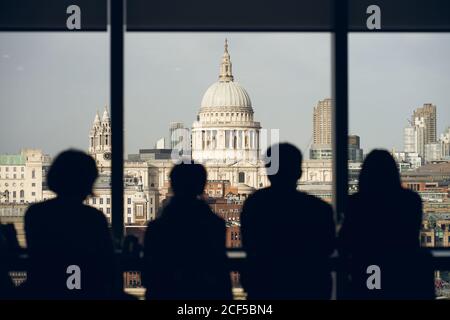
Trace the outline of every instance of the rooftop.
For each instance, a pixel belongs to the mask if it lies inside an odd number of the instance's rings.
[[[0,155],[0,165],[25,165],[26,161],[26,157],[20,154],[16,154],[18,155]]]

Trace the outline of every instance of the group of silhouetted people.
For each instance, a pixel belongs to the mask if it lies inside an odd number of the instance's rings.
[[[241,215],[241,229],[243,249],[246,253],[245,265],[241,271],[241,281],[249,299],[330,299],[332,295],[332,269],[330,257],[337,248],[341,260],[338,272],[342,286],[337,298],[354,299],[434,299],[434,278],[429,256],[420,249],[419,235],[422,218],[422,207],[420,198],[416,193],[402,188],[395,160],[387,151],[373,150],[364,161],[359,180],[359,192],[349,197],[345,218],[337,236],[332,207],[322,200],[297,190],[297,182],[301,176],[302,153],[295,146],[284,143],[266,151],[271,160],[266,166],[278,166],[277,172],[268,176],[272,186],[257,191],[245,201]],[[106,218],[102,212],[82,203],[91,193],[98,174],[95,161],[83,152],[69,150],[60,154],[53,163],[47,178],[49,188],[57,194],[56,198],[30,206],[25,216],[25,228],[29,259],[26,282],[18,288],[13,288],[5,267],[0,262],[0,298],[51,299],[123,299],[129,297],[122,292],[120,275]],[[232,288],[225,244],[226,230],[225,222],[214,214],[202,197],[207,179],[206,169],[200,164],[186,163],[173,166],[170,177],[173,195],[162,209],[157,219],[149,223],[145,237],[142,277],[147,299],[232,299]],[[369,288],[367,267],[377,265],[381,272],[381,288]],[[78,287],[74,289],[68,283],[70,265],[78,266],[81,271]],[[4,244],[0,236],[0,256]]]

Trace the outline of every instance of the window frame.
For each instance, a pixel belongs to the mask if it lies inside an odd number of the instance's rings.
[[[380,32],[386,33],[391,32],[403,33],[420,32],[428,33],[433,32],[450,32],[449,28],[408,28],[392,30],[357,30],[349,24],[349,10],[352,0],[330,0],[332,24],[328,30],[313,27],[309,28],[278,25],[271,25],[263,27],[252,27],[251,25],[231,28],[215,27],[208,28],[172,26],[161,27],[145,31],[171,32],[196,31],[200,32],[219,31],[237,32],[241,31],[260,32],[303,32],[307,33],[324,32],[331,34],[332,80],[332,95],[335,105],[333,109],[332,124],[332,140],[334,154],[332,163],[333,177],[333,203],[337,223],[341,222],[345,212],[348,193],[348,106],[349,99],[348,84],[348,39],[349,33],[367,32],[367,33]],[[110,141],[112,150],[111,215],[111,224],[116,244],[120,245],[123,239],[125,228],[124,209],[124,131],[124,40],[125,32],[139,32],[139,30],[126,30],[126,0],[116,1],[107,0],[107,14],[109,27],[110,47],[110,88],[111,128]],[[42,30],[34,28],[30,31],[52,31],[43,27]],[[17,32],[29,31],[26,27]],[[102,29],[100,32],[109,32]],[[6,172],[10,169],[6,167]]]

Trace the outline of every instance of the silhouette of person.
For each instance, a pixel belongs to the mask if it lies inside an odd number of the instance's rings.
[[[300,150],[291,144],[283,143],[269,147],[267,153],[272,159],[265,167],[275,166],[278,162],[278,171],[274,174],[268,176],[272,186],[257,191],[245,201],[241,217],[241,224],[243,247],[247,254],[247,265],[243,272],[242,281],[250,299],[329,299],[331,295],[331,279],[329,257],[335,247],[335,225],[331,206],[319,199],[303,192],[297,191],[297,182],[301,176],[302,155]]]
[[[201,164],[183,163],[174,166],[170,174],[171,187],[174,194],[162,210],[160,216],[155,220],[149,223],[145,238],[143,284],[147,288],[146,295],[147,299],[232,299],[230,272],[227,267],[227,261],[225,243],[225,222],[211,211],[206,202],[200,199],[205,187],[207,175],[205,168]]]
[[[399,174],[396,163],[392,156],[385,150],[373,150],[365,159],[359,178],[359,191],[349,198],[347,211],[339,235],[339,253],[346,261],[350,282],[343,298],[358,299],[434,299],[434,280],[430,262],[430,256],[421,251],[419,237],[422,218],[422,203],[418,193],[402,188]],[[379,271],[367,269],[373,265],[379,267]]]
[[[14,259],[17,252],[14,247],[17,242],[16,234],[14,226],[11,224],[6,225],[0,224],[0,300],[15,299],[17,291],[9,275],[9,267],[8,263],[13,259]]]
[[[69,150],[63,152],[56,157],[48,173],[47,181],[49,189],[57,194],[56,198],[32,205],[27,211],[25,217],[25,226],[26,238],[30,260],[30,266],[24,288],[26,297],[36,299],[99,299],[112,298],[114,285],[115,269],[114,252],[107,221],[103,213],[98,210],[83,203],[87,196],[92,194],[92,188],[98,174],[95,162],[91,157],[81,151]]]

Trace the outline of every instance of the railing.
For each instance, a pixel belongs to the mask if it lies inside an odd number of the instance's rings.
[[[143,271],[143,252],[138,252],[133,254],[123,253],[118,249],[116,253],[120,271]],[[443,248],[423,248],[422,250],[426,252],[430,252],[432,256],[432,267],[436,270],[450,270],[450,250]],[[240,271],[245,267],[246,253],[241,249],[237,248],[235,249],[227,249],[228,263],[228,267],[230,271]],[[12,257],[5,263],[8,270],[15,271],[26,271],[28,268],[28,256],[25,251]],[[335,252],[330,258],[332,271],[338,271],[343,270],[342,267],[341,260]]]
[[[144,267],[143,252],[139,251],[132,253],[124,253],[120,250],[116,251],[118,267],[118,272],[122,273],[133,271],[143,271]],[[15,282],[18,284],[25,280],[29,262],[27,254],[24,249],[24,251],[10,258],[6,264],[6,268],[16,277]],[[341,295],[341,286],[345,280],[341,275],[345,272],[345,265],[336,252],[330,258],[330,265],[333,272],[333,291],[332,298],[335,299]],[[443,248],[421,248],[426,252],[431,253],[432,259],[432,265],[433,271],[450,271],[450,250]],[[245,268],[246,258],[246,253],[241,249],[227,249],[228,263],[228,268],[230,272],[237,272],[241,271]],[[129,294],[133,295],[139,299],[145,299],[145,288],[141,287],[124,287],[125,291]],[[444,288],[436,288],[436,299],[450,299],[450,288],[446,287]],[[235,300],[239,300],[246,299],[246,295],[245,290],[240,287],[238,288],[233,288],[233,295]]]

